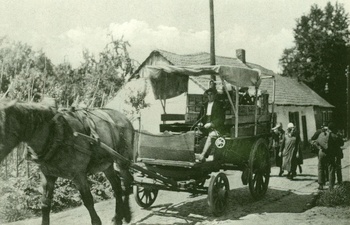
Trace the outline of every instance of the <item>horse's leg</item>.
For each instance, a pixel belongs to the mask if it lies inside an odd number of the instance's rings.
[[[119,168],[120,174],[123,179],[124,187],[125,187],[124,198],[124,217],[126,222],[130,222],[131,218],[131,214],[129,202],[129,195],[132,194],[132,184],[134,179],[133,178],[132,174],[130,173],[129,166],[131,166],[127,163],[124,163],[117,160],[116,162],[119,166]],[[131,126],[123,131],[123,137],[121,138],[122,142],[121,143],[124,149],[124,156],[125,156],[130,159],[130,160],[135,159],[133,143],[134,143],[134,132],[131,124],[128,124]]]
[[[92,195],[90,191],[90,189],[86,175],[87,174],[79,174],[79,175],[75,177],[74,182],[77,186],[78,189],[80,193],[85,206],[89,212],[91,219],[91,224],[94,225],[101,225],[102,223],[99,217],[96,212],[95,208],[94,207],[94,203]]]
[[[41,180],[43,191],[41,202],[42,202],[42,207],[41,205],[42,211],[42,225],[49,225],[50,223],[50,218],[51,202],[53,197],[54,185],[57,179],[57,177],[49,176],[42,173],[41,174]]]
[[[106,177],[109,181],[112,187],[116,201],[115,211],[115,215],[112,220],[114,223],[116,225],[122,224],[123,215],[125,214],[123,208],[122,189],[121,185],[121,181],[119,177],[113,167],[114,166],[110,166],[109,168],[104,171],[104,173]]]
[[[129,196],[132,192],[132,187],[133,177],[130,172],[127,166],[124,167],[123,165],[120,169],[120,173],[123,179],[124,187],[125,187],[124,198],[124,205],[123,203],[124,209],[124,215],[125,221],[129,223],[131,219],[131,212],[129,202]]]

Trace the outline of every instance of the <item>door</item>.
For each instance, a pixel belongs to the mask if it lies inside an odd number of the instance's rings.
[[[302,116],[302,128],[303,134],[304,148],[305,146],[308,141],[307,126],[306,116]]]
[[[289,122],[293,123],[295,127],[296,127],[298,131],[300,131],[299,118],[299,112],[289,112]]]

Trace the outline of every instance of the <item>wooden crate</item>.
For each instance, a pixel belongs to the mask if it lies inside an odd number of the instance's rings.
[[[195,113],[187,113],[185,117],[185,122],[188,123],[195,123],[197,120],[199,113],[193,112]]]

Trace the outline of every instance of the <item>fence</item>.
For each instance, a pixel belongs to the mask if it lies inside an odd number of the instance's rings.
[[[30,176],[30,172],[31,162],[27,161],[26,159],[26,155],[27,149],[28,147],[26,143],[20,143],[3,161],[0,165],[0,177],[7,179],[7,178],[14,177],[21,177],[25,176],[29,177]]]

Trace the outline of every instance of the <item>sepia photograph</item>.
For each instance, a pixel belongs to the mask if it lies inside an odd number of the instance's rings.
[[[100,225],[104,224],[165,225],[181,224],[202,225],[269,225],[273,224],[310,225],[349,224],[350,216],[350,1],[345,0],[75,0],[0,0],[0,225]]]

